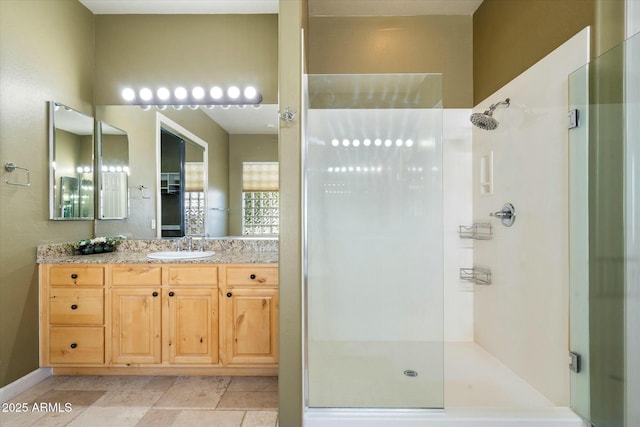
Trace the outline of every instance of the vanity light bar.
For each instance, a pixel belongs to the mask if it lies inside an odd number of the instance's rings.
[[[200,106],[207,106],[211,107],[217,105],[227,106],[232,105],[244,106],[249,105],[259,105],[262,101],[262,96],[254,86],[248,86],[242,89],[237,86],[231,86],[225,89],[218,86],[214,86],[208,90],[200,86],[196,86],[190,89],[180,86],[172,89],[163,86],[155,89],[155,91],[148,87],[143,87],[135,89],[131,87],[124,88],[121,93],[122,98],[128,103],[133,105],[150,106],[187,106],[195,110]]]

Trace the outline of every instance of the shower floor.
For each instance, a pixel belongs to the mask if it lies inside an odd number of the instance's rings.
[[[442,346],[414,343],[362,343],[352,344],[323,342],[320,347],[316,341],[313,348],[316,358],[314,365],[309,365],[310,398],[314,398],[304,416],[304,427],[400,427],[587,427],[585,423],[568,408],[556,406],[497,359],[477,344],[468,342],[452,342],[444,344],[444,377],[438,357],[442,355]],[[444,410],[401,410],[397,413],[393,408],[436,408],[444,396]],[[418,377],[408,378],[402,374],[404,368],[418,370]],[[335,402],[342,402],[341,410]],[[423,382],[411,381],[420,378]]]
[[[444,343],[444,374],[442,370],[442,345],[426,343],[406,342],[383,343],[379,342],[349,342],[313,342],[315,359],[310,357],[310,407],[373,407],[396,408],[449,408],[457,407],[526,408],[552,407],[556,406],[476,343],[459,342]],[[412,370],[418,372],[418,377],[408,377],[402,373],[406,370]],[[441,391],[444,385],[444,397]]]

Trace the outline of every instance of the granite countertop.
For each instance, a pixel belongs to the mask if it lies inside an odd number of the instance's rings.
[[[170,263],[193,264],[224,264],[228,263],[241,264],[248,263],[278,263],[278,241],[270,241],[226,239],[207,239],[204,250],[214,252],[213,256],[204,258],[171,260],[162,260],[146,258],[148,253],[173,250],[173,241],[164,239],[154,239],[152,240],[126,240],[115,252],[86,255],[74,255],[70,249],[68,243],[43,245],[38,246],[37,253],[37,264],[77,263],[101,264],[122,263]]]

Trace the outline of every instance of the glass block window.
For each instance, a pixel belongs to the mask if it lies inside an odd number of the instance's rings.
[[[185,192],[184,209],[185,207],[185,235],[205,235],[205,193],[193,191],[191,192]]]
[[[244,162],[243,168],[243,235],[275,235],[279,234],[279,203],[278,180],[278,163],[270,162],[263,162],[259,163],[251,162]]]

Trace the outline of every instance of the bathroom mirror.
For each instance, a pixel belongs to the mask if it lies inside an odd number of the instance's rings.
[[[94,121],[93,117],[86,115],[58,102],[49,101],[49,110],[50,196],[50,220],[94,220]]]
[[[129,141],[127,132],[99,120],[97,134],[97,147],[98,155],[97,160],[98,175],[98,219],[104,220],[115,219],[124,219],[128,217],[129,211],[129,191],[128,187],[129,167]]]

